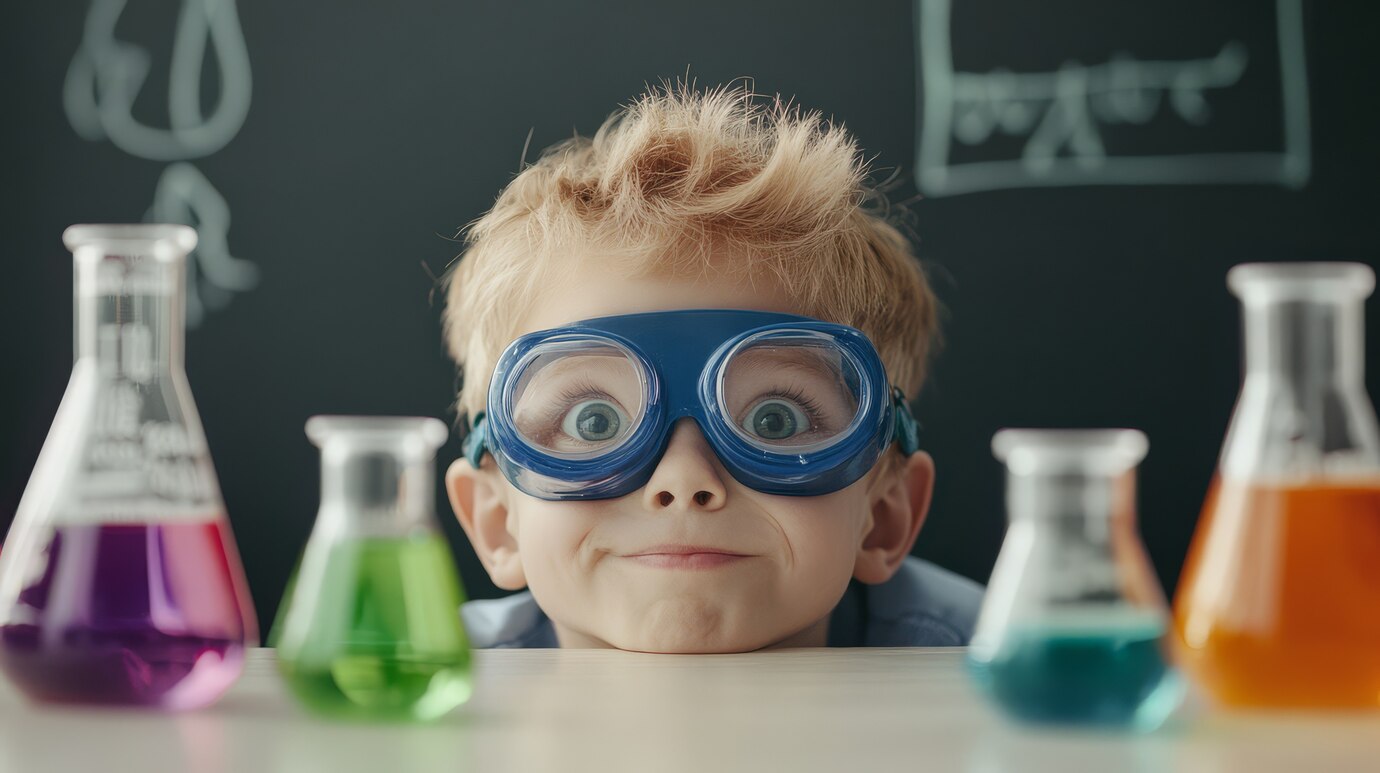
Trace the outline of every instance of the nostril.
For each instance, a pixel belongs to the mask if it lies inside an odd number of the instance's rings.
[[[712,498],[712,495],[706,491],[699,491],[694,496],[695,503],[700,506],[704,506],[708,504]]]
[[[663,507],[669,506],[674,500],[674,496],[670,494],[671,493],[662,491],[658,496],[659,504]]]

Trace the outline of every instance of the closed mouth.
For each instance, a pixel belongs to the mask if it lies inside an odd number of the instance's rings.
[[[715,547],[686,545],[662,545],[648,548],[622,556],[644,565],[662,568],[687,569],[707,569],[728,565],[750,557],[752,555]]]
[[[730,550],[710,546],[680,545],[669,544],[650,547],[631,554],[626,554],[626,557],[635,557],[653,555],[678,555],[711,554],[740,557],[745,557],[749,555]]]

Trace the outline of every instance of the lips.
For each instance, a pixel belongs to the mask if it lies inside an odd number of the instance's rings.
[[[716,547],[688,545],[659,545],[628,554],[624,557],[646,566],[676,569],[708,569],[730,565],[752,557],[751,555]]]

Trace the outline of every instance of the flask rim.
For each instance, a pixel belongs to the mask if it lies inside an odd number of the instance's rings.
[[[992,440],[992,450],[995,457],[1005,463],[1011,474],[1020,475],[1078,473],[1092,475],[1116,475],[1135,468],[1148,453],[1148,438],[1140,430],[1127,428],[1064,429],[1004,428],[995,433]]]
[[[432,417],[398,416],[318,415],[309,418],[305,425],[305,431],[310,441],[322,449],[329,443],[342,442],[349,447],[361,450],[384,450],[410,446],[419,442],[426,453],[433,454],[446,440],[449,433],[444,423]]]
[[[100,247],[103,253],[130,256],[179,257],[193,250],[198,242],[197,232],[189,226],[177,224],[156,223],[152,224],[74,224],[63,231],[63,243],[73,253],[93,247]]]
[[[1232,293],[1246,301],[1307,300],[1323,302],[1367,298],[1375,289],[1375,272],[1369,265],[1356,262],[1317,262],[1247,263],[1236,265],[1227,272],[1227,284]]]

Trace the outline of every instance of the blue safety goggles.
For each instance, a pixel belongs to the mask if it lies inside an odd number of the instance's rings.
[[[673,427],[680,418],[693,418],[725,467],[742,484],[768,494],[816,496],[840,490],[861,478],[896,438],[906,456],[918,450],[918,427],[901,390],[890,387],[879,355],[867,336],[852,327],[789,314],[739,310],[679,310],[603,317],[522,336],[505,348],[492,376],[486,412],[478,415],[465,443],[465,455],[477,469],[487,449],[511,484],[528,495],[547,500],[602,499],[624,496],[645,485],[665,451]]]

